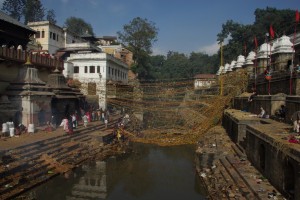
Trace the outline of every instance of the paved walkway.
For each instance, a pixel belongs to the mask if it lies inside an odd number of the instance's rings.
[[[23,134],[18,137],[15,136],[13,137],[0,136],[0,151],[12,149],[25,145],[52,138],[62,136],[67,134],[63,129],[63,127],[58,127],[55,131],[49,132],[42,130],[38,130],[34,133],[27,133]],[[103,125],[103,122],[99,121],[95,121],[89,123],[87,128],[83,127],[82,123],[80,123],[77,129],[74,129],[74,134],[79,131],[82,131],[86,129],[95,128],[98,126]],[[121,116],[117,115],[113,117],[112,118],[111,122],[115,119],[120,117]]]

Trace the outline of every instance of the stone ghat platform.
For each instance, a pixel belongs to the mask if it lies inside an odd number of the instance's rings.
[[[268,179],[273,186],[288,199],[300,199],[300,144],[290,143],[289,141],[289,137],[294,135],[291,131],[293,126],[269,119],[261,119],[250,113],[232,109],[227,109],[224,113],[222,124],[232,141],[236,143],[237,147],[247,156],[247,158],[256,169],[267,179]]]
[[[59,174],[70,170],[86,160],[100,154],[105,156],[107,154],[111,153],[111,146],[110,142],[112,138],[112,129],[109,129],[117,122],[118,117],[114,115],[114,119],[110,121],[108,130],[105,128],[103,123],[98,122],[100,121],[90,123],[87,128],[81,126],[71,135],[63,133],[62,127],[53,132],[44,133],[40,132],[30,135],[22,135],[17,138],[8,138],[0,141],[1,146],[0,151],[0,199],[11,199],[17,196],[33,187],[42,183]]]
[[[227,134],[224,128],[220,126],[216,126],[204,135],[199,142],[197,147],[195,160],[197,173],[206,189],[208,199],[217,200],[227,199],[252,200],[256,199],[259,200],[272,199],[283,200],[285,199],[276,188],[272,186],[270,182],[247,160],[247,156],[240,150],[238,146],[233,143]]]

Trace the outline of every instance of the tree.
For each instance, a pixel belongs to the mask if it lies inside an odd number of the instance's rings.
[[[268,33],[271,24],[275,30],[276,37],[280,37],[284,34],[289,34],[293,33],[294,23],[295,23],[294,19],[295,11],[289,9],[279,10],[272,8],[268,7],[265,9],[256,9],[254,13],[255,15],[255,20],[254,24],[246,25],[240,24],[229,19],[225,24],[222,25],[222,30],[217,36],[219,42],[223,42],[227,38],[229,43],[223,46],[224,61],[229,62],[232,60],[236,59],[237,56],[242,54],[245,55],[255,48],[254,41],[254,37],[256,37],[260,45],[267,40],[271,39],[266,37],[266,33]]]
[[[12,17],[20,21],[21,18],[23,13],[23,9],[25,5],[25,0],[6,0],[3,2],[2,9],[2,10]]]
[[[192,76],[194,76],[197,74],[203,73],[206,74],[216,73],[219,64],[219,60],[217,56],[217,54],[215,54],[211,56],[207,54],[201,52],[199,53],[192,52],[190,55],[189,60],[192,73]]]
[[[166,60],[161,68],[161,74],[163,79],[172,79],[189,78],[193,75],[190,74],[190,64],[188,58],[185,54],[177,52],[169,51],[167,55],[167,59]]]
[[[145,78],[149,75],[149,63],[145,62],[149,60],[149,56],[152,52],[151,48],[153,44],[157,39],[158,29],[153,22],[146,20],[148,19],[143,19],[139,17],[135,17],[130,23],[123,26],[123,32],[117,32],[118,36],[122,43],[126,45],[133,53],[133,59],[135,63],[135,69],[143,73],[138,76]]]
[[[55,13],[53,9],[51,9],[47,11],[47,14],[46,19],[50,22],[54,24],[56,24],[56,20],[55,17],[56,19]]]
[[[83,20],[84,19],[74,17],[70,17],[68,18],[67,18],[64,24],[65,27],[70,31],[79,35],[83,35],[87,33],[93,35],[94,35],[93,29],[91,25]]]
[[[32,22],[41,21],[44,19],[45,13],[45,9],[42,4],[40,0],[26,0],[26,3],[23,10],[24,19],[24,23],[27,24],[28,22]]]

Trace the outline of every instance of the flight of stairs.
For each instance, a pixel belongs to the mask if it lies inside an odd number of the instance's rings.
[[[93,138],[89,133],[105,129],[104,124],[92,125],[92,124],[86,128],[81,127],[75,131],[77,132],[71,135],[67,134],[36,142],[5,151],[7,152],[2,153],[0,165],[0,199],[10,199],[35,186],[42,183],[59,174],[71,169],[87,159],[92,157],[97,154],[102,152],[105,148],[105,144],[95,143]],[[117,120],[117,119],[110,121],[111,128]]]

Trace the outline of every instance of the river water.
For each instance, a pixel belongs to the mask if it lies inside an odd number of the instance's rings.
[[[172,200],[180,200],[184,199],[191,200],[199,200],[204,199],[204,193],[199,180],[195,173],[194,160],[194,150],[193,146],[161,147],[153,145],[143,144],[133,144],[133,151],[129,154],[119,157],[114,157],[110,158],[105,161],[93,161],[84,164],[77,168],[71,173],[55,177],[48,182],[34,189],[26,194],[34,198],[40,200],[62,200],[66,199],[70,200],[81,199],[133,200],[153,200],[157,199]]]

